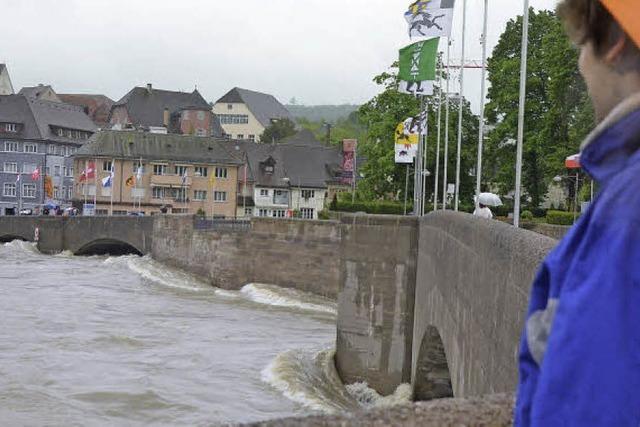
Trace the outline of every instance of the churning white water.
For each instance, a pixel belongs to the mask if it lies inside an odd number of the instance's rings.
[[[3,425],[208,425],[225,422],[242,422],[296,415],[353,410],[361,406],[382,406],[408,402],[410,393],[407,386],[401,386],[393,397],[382,398],[362,384],[344,387],[335,371],[332,348],[335,341],[335,304],[320,297],[264,284],[249,284],[238,292],[216,289],[188,274],[165,266],[147,257],[75,257],[68,253],[52,256],[41,255],[30,243],[13,242],[0,246],[0,417]]]

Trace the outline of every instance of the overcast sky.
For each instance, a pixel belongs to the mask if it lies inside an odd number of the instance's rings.
[[[103,93],[116,101],[134,86],[151,83],[158,88],[190,91],[197,87],[208,101],[214,101],[234,86],[271,93],[283,102],[295,97],[299,103],[310,105],[320,104],[362,103],[374,96],[379,89],[372,82],[373,77],[386,69],[397,57],[399,48],[410,43],[403,14],[411,0],[0,0],[0,9],[6,12],[0,26],[0,63],[7,63],[15,89],[40,83],[51,84],[59,93]],[[490,0],[489,47],[495,45],[508,20],[522,13],[522,1]],[[467,57],[480,60],[482,0],[468,0]],[[459,58],[463,0],[457,0],[452,58]],[[465,94],[470,97],[475,109],[479,103],[479,71],[469,71]],[[554,8],[558,0],[530,0],[534,8]]]

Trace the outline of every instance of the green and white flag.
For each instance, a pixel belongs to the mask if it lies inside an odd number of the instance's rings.
[[[439,38],[435,38],[414,43],[400,50],[399,67],[399,79],[401,80],[400,91],[407,93],[428,95],[433,93],[433,82],[436,78],[436,67],[438,52]]]

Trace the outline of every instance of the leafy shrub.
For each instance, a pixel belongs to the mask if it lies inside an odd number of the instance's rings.
[[[383,201],[374,201],[370,202],[358,201],[353,202],[349,201],[338,201],[336,204],[336,209],[331,209],[335,211],[348,212],[364,212],[370,214],[393,215],[404,215],[404,204],[399,202]],[[413,208],[412,203],[407,203],[407,212],[411,212]]]
[[[527,210],[526,210],[521,213],[521,219],[529,221],[531,221],[534,219],[534,215],[531,211]]]
[[[574,221],[574,214],[570,212],[556,211],[551,210],[547,212],[546,220],[547,218],[547,223],[555,225],[572,225]]]
[[[318,219],[321,220],[329,220],[330,218],[329,212],[327,210],[323,210],[318,212]]]
[[[197,216],[201,217],[205,217],[206,215],[206,214],[203,208],[199,208],[196,214]]]
[[[496,217],[508,217],[510,213],[514,212],[513,211],[513,207],[506,205],[501,205],[503,206],[493,207],[490,208]]]

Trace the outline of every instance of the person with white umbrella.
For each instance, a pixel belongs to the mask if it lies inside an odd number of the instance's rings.
[[[501,206],[502,202],[499,196],[495,194],[491,193],[481,193],[478,198],[477,203],[477,207],[472,215],[487,219],[493,219],[493,214],[489,207],[490,206]]]

